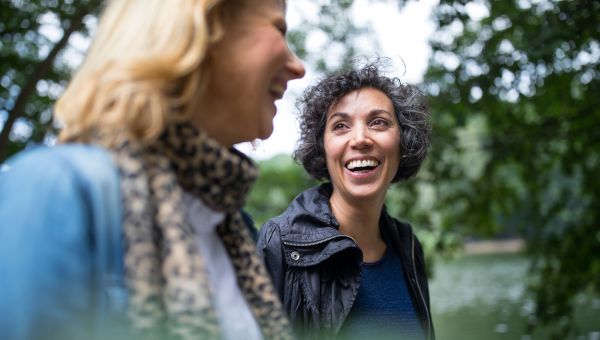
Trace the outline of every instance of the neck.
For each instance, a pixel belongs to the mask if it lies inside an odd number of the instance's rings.
[[[351,201],[340,194],[334,189],[330,199],[330,203],[332,212],[339,224],[339,229],[342,234],[352,237],[356,242],[363,253],[364,262],[374,262],[381,258],[385,252],[386,248],[385,243],[381,237],[379,229],[379,220],[383,208],[384,198],[360,202]]]
[[[224,127],[229,126],[229,124],[227,121],[216,118],[214,119],[201,121],[199,118],[191,123],[197,128],[205,132],[209,137],[217,142],[222,146],[229,149],[236,143]],[[216,113],[215,116],[220,117]]]
[[[221,95],[210,92],[205,83],[204,83],[195,101],[193,102],[194,106],[200,109],[192,114],[190,122],[197,129],[201,130],[213,139],[226,148],[231,148],[233,145],[242,141],[235,138],[235,134],[231,129],[235,124],[232,125],[231,118],[223,104]]]

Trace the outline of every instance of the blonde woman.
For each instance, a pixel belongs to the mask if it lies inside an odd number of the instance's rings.
[[[257,174],[254,163],[231,147],[236,143],[269,137],[276,109],[274,102],[282,97],[288,81],[304,76],[304,67],[286,44],[285,0],[111,0],[107,4],[88,55],[55,107],[56,116],[64,126],[58,147],[29,150],[9,160],[0,176],[0,339],[61,338],[116,338],[120,337],[260,339],[290,337],[288,323],[239,211]]]

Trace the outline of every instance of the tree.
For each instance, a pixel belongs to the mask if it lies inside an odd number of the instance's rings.
[[[246,208],[254,220],[257,228],[258,228],[270,218],[280,215],[294,198],[298,194],[307,188],[317,184],[316,180],[310,178],[304,169],[293,161],[288,155],[280,155],[265,161],[259,162],[260,174],[256,184],[251,193],[247,203]]]
[[[531,286],[536,302],[536,317],[530,324],[560,322],[555,334],[562,338],[569,334],[574,297],[580,292],[600,293],[600,178],[597,174],[600,163],[600,76],[600,3],[596,1],[516,1],[494,0],[477,2],[442,0],[435,13],[438,29],[432,41],[433,54],[425,81],[425,87],[431,98],[435,134],[432,153],[425,171],[434,190],[435,202],[432,207],[443,227],[493,233],[508,227],[515,227],[528,237],[528,248],[534,259]]]
[[[0,27],[0,55],[2,59],[0,66],[0,118],[3,124],[0,134],[0,162],[32,141],[39,142],[43,141],[47,134],[55,132],[52,123],[52,105],[71,71],[71,67],[60,58],[60,54],[68,44],[69,38],[76,32],[86,35],[88,33],[84,21],[87,15],[98,13],[102,0],[88,0],[75,2],[43,0],[27,1],[10,0],[0,2],[0,15],[2,19]],[[62,30],[62,37],[54,44],[42,31],[42,20],[56,20],[59,24],[58,30]],[[18,121],[29,130],[23,134],[14,134],[14,126]]]

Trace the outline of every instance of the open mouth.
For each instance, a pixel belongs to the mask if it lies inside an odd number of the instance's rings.
[[[377,160],[371,159],[367,159],[369,160],[353,160],[347,163],[345,166],[349,171],[356,172],[367,172],[372,170],[379,166],[380,162]]]
[[[281,99],[283,96],[286,89],[284,85],[276,83],[270,86],[269,89],[270,94],[276,99]]]

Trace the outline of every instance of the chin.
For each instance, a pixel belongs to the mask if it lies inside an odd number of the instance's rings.
[[[272,124],[271,123],[268,127],[266,126],[262,129],[261,130],[258,137],[257,138],[264,140],[268,138],[272,135],[274,129]]]
[[[358,200],[373,199],[377,198],[378,196],[382,194],[382,190],[378,188],[355,188],[348,191],[352,199]],[[385,195],[385,192],[383,192],[383,195]]]

